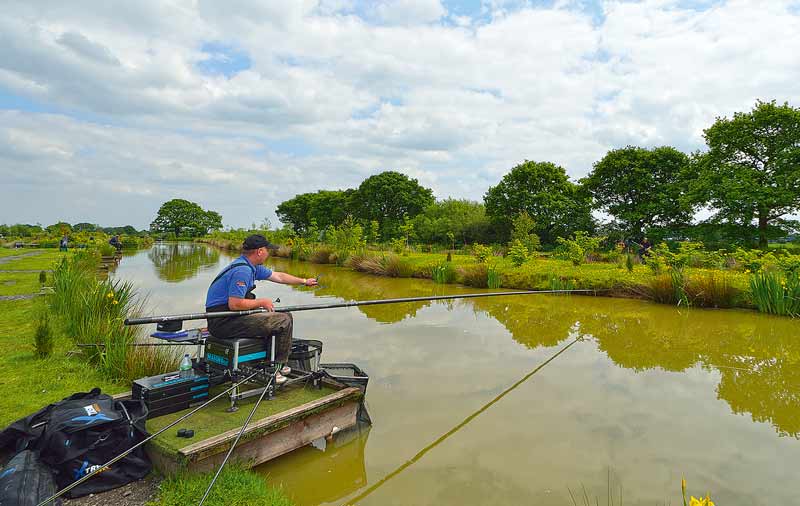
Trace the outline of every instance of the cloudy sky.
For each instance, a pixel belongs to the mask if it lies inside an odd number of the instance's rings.
[[[0,222],[89,222],[146,227],[163,201],[184,197],[223,214],[225,226],[243,226],[274,217],[275,205],[300,192],[353,187],[369,175],[391,168],[405,173],[434,189],[436,196],[478,199],[514,165],[526,159],[560,163],[574,179],[584,176],[608,150],[630,144],[644,146],[671,145],[689,152],[703,147],[702,132],[717,117],[751,109],[758,98],[800,105],[800,0],[536,0],[312,0],[252,1],[242,0],[96,1],[4,0],[0,24]]]

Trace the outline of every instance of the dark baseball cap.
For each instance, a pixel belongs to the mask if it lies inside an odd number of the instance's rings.
[[[274,250],[278,249],[278,246],[271,243],[262,235],[258,234],[254,234],[249,236],[243,241],[242,248],[245,250],[254,250],[259,248],[264,247],[268,249]]]

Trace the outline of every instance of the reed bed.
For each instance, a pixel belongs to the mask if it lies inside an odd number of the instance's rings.
[[[753,302],[758,307],[759,311],[771,314],[796,317],[800,315],[800,279],[797,274],[766,271],[761,271],[751,275],[750,286]]]
[[[86,253],[63,259],[53,273],[54,289],[52,308],[62,319],[64,330],[75,344],[88,345],[88,357],[109,379],[129,381],[139,377],[157,374],[173,369],[177,363],[177,355],[174,350],[164,347],[134,347],[141,337],[138,327],[131,327],[123,325],[124,319],[141,314],[143,300],[139,298],[133,285],[129,282],[102,280],[97,279],[92,253]]]

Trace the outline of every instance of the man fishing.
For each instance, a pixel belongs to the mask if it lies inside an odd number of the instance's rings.
[[[313,286],[317,284],[316,278],[301,278],[285,273],[270,270],[263,265],[269,256],[269,251],[278,248],[261,235],[255,234],[247,237],[242,244],[242,255],[220,272],[212,282],[207,293],[206,312],[237,311],[264,308],[269,312],[247,315],[208,319],[208,329],[214,337],[223,339],[246,338],[268,338],[274,334],[276,338],[275,361],[285,365],[291,350],[293,323],[292,315],[288,313],[275,313],[272,299],[266,298],[257,298],[253,292],[256,280],[267,280],[281,284]],[[287,382],[285,375],[292,371],[287,365],[276,373],[275,381],[278,385]]]

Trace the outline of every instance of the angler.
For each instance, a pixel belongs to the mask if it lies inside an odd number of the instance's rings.
[[[300,278],[287,273],[273,271],[263,265],[269,257],[270,251],[278,248],[262,235],[255,234],[247,237],[242,243],[242,255],[221,271],[210,284],[206,300],[206,311],[210,313],[249,310],[263,307],[268,311],[239,317],[223,317],[208,320],[208,329],[213,336],[219,339],[259,338],[263,340],[275,335],[275,362],[286,364],[291,350],[293,323],[292,315],[287,312],[275,313],[272,299],[266,298],[257,298],[253,292],[256,280],[268,280],[279,284],[314,286],[318,281],[314,278]],[[291,369],[286,366],[275,375],[275,383],[279,385],[284,384]]]

